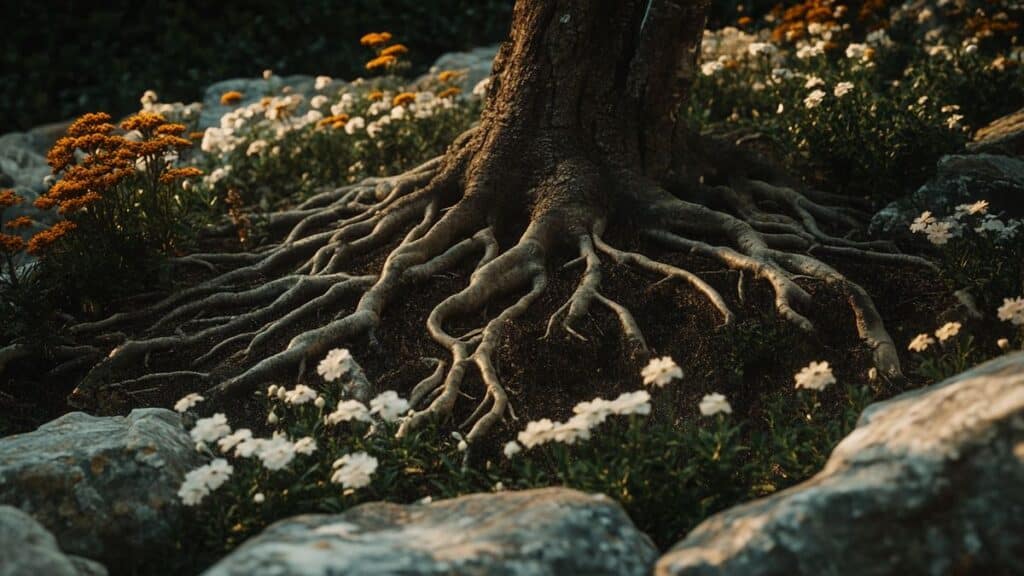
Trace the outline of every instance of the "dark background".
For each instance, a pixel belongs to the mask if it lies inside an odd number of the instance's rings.
[[[498,42],[508,34],[513,0],[310,0],[295,2],[276,0],[221,1],[107,0],[102,3],[48,0],[3,0],[0,7],[3,50],[0,59],[0,133],[68,119],[89,111],[107,111],[120,116],[138,109],[141,92],[153,88],[163,102],[198,100],[205,85],[233,77],[257,77],[267,67],[279,74],[323,74],[350,79],[362,74],[368,51],[357,42],[365,32],[388,30],[409,47],[415,73],[423,70],[442,53]],[[762,11],[771,0],[715,0],[714,24],[735,20],[737,3],[758,4]]]

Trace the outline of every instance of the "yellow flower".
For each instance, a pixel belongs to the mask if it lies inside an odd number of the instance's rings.
[[[395,56],[403,54],[407,54],[408,50],[406,46],[402,44],[396,44],[386,48],[381,51],[380,55],[385,56]]]
[[[367,99],[371,101],[375,101],[379,100],[383,98],[383,91],[375,90],[367,94]]]
[[[365,66],[367,70],[374,70],[391,66],[397,61],[396,57],[388,55],[382,55],[367,62]]]
[[[461,93],[462,89],[456,86],[452,86],[437,94],[437,98],[444,98],[453,97]]]
[[[239,103],[244,97],[242,93],[238,91],[233,90],[223,93],[220,98],[220,103],[223,105],[233,105]]]
[[[462,72],[451,70],[444,70],[438,74],[438,80],[443,83],[446,83],[459,78],[462,76]]]
[[[395,106],[399,106],[414,102],[416,98],[415,94],[410,92],[404,92],[397,95],[393,98],[392,105]]]
[[[373,47],[385,44],[391,40],[392,36],[389,32],[380,32],[378,33],[369,33],[363,36],[360,40],[360,45]]]

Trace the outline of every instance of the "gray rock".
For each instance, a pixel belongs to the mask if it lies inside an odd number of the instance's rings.
[[[55,537],[29,515],[16,508],[8,506],[0,506],[0,576],[106,576],[107,572],[103,566],[97,563],[83,558],[67,556],[59,548]]]
[[[870,224],[870,234],[888,236],[905,233],[910,223],[925,209],[941,216],[951,214],[957,205],[984,199],[990,202],[992,213],[1005,212],[1008,217],[1017,218],[1024,216],[1024,159],[988,154],[973,154],[969,155],[946,155],[938,162],[936,175],[907,199],[893,202],[874,215]]]
[[[1014,353],[983,364],[950,380],[867,407],[855,430],[836,447],[824,469],[812,479],[781,493],[719,513],[702,523],[657,563],[656,575],[853,575],[1024,574],[1024,353]]]
[[[975,153],[1000,154],[1010,156],[1024,156],[1024,108],[1013,113],[996,120],[976,132],[973,141],[967,144],[967,151]]]
[[[0,439],[0,503],[16,507],[30,514],[55,535],[64,551],[98,560],[112,568],[129,566],[170,548],[182,509],[176,493],[186,472],[202,463],[176,413],[162,409],[133,410],[127,417],[96,417],[80,412],[71,413],[41,426],[35,431]]]
[[[606,497],[559,488],[473,495],[427,504],[401,505],[374,503],[358,506],[338,515],[305,515],[278,522],[256,536],[206,572],[205,576],[304,576],[346,574],[369,576],[396,575],[610,575],[623,576],[648,574],[657,554],[649,539],[635,528],[620,506]]]

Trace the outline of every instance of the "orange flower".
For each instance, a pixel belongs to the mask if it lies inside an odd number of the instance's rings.
[[[204,173],[201,169],[194,167],[182,167],[170,169],[160,176],[160,182],[165,183],[172,183],[176,180],[196,177],[200,176]]]
[[[39,232],[31,238],[28,244],[28,253],[35,255],[40,255],[54,243],[76,227],[75,223],[65,220],[57,223],[50,228]]]
[[[167,123],[156,128],[155,133],[159,135],[179,136],[185,132],[186,128],[184,125],[175,123]]]
[[[380,32],[378,33],[369,33],[363,36],[360,40],[360,45],[374,47],[385,44],[391,40],[392,36],[389,32]]]
[[[414,93],[408,92],[402,92],[394,97],[392,103],[393,106],[399,106],[407,104],[415,101],[416,97]]]
[[[166,118],[160,114],[149,112],[140,112],[129,117],[121,123],[121,127],[127,131],[137,130],[144,133],[148,133],[167,123]]]
[[[383,91],[375,90],[367,94],[367,99],[371,101],[375,101],[379,100],[383,98]]]
[[[739,18],[737,22],[738,26],[743,27],[749,26],[754,20],[748,16],[744,16]]]
[[[21,216],[8,221],[5,226],[10,229],[22,229],[27,228],[32,226],[34,222],[30,217],[26,216]]]
[[[18,204],[20,204],[24,199],[19,195],[15,193],[13,189],[7,189],[3,190],[0,190],[0,208],[4,208]]]
[[[444,98],[453,97],[461,93],[463,91],[457,86],[452,86],[437,94],[437,98]]]
[[[233,90],[223,93],[220,98],[220,103],[223,105],[234,105],[238,103],[243,99],[244,95],[238,91]]]
[[[349,118],[349,114],[342,114],[334,115],[326,117],[317,122],[317,127],[321,128],[329,125],[337,129],[340,122],[340,127],[343,127]]]
[[[367,70],[374,70],[391,66],[398,60],[393,56],[379,56],[367,62],[365,66]]]
[[[0,233],[0,252],[10,254],[14,254],[21,251],[25,248],[25,241],[19,236]]]
[[[104,112],[98,112],[96,113],[87,113],[75,120],[68,128],[66,132],[67,136],[75,137],[95,133],[109,134],[115,127],[111,124],[111,116]]]
[[[88,191],[83,195],[70,199],[61,202],[58,211],[61,215],[66,215],[82,209],[89,205],[102,200],[102,196],[98,193],[94,191]]]
[[[408,53],[408,49],[405,45],[401,44],[396,44],[386,48],[381,51],[380,55],[385,56],[395,56]]]
[[[189,135],[189,139],[194,140],[201,140],[205,137],[205,132],[197,131],[199,132],[191,132]]]
[[[438,74],[438,80],[443,83],[446,83],[450,81],[455,80],[462,76],[462,72],[451,70],[444,70]]]

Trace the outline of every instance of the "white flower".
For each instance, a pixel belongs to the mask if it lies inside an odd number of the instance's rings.
[[[612,414],[612,403],[599,397],[589,401],[581,402],[576,405],[573,410],[575,414],[584,416],[593,422],[593,426],[603,423],[608,416]]]
[[[276,424],[279,422],[279,418],[274,412],[270,412],[268,415],[267,420],[268,423],[274,425],[272,424]]]
[[[731,406],[724,395],[717,393],[713,393],[704,396],[699,405],[699,409],[702,415],[707,416],[712,416],[719,413],[731,414],[732,410]]]
[[[382,393],[370,401],[371,414],[377,413],[384,420],[388,422],[394,422],[409,409],[409,405],[408,401],[399,397],[395,391],[388,390]]]
[[[917,233],[924,232],[928,227],[936,222],[936,220],[930,211],[924,211],[921,215],[916,218],[910,226],[910,231],[913,233]]]
[[[850,43],[845,50],[845,57],[852,59],[869,60],[871,52],[867,44],[855,43]]]
[[[332,349],[323,360],[318,364],[317,371],[326,381],[330,382],[336,380],[349,370],[352,357],[350,353],[347,349]]]
[[[875,367],[871,367],[868,371],[867,376],[869,381],[873,382],[878,379],[878,369]]]
[[[317,448],[316,440],[312,437],[304,437],[294,443],[294,449],[296,453],[306,455],[312,454]]]
[[[492,78],[488,77],[483,79],[476,84],[472,90],[472,95],[479,97],[483,97],[485,96],[491,80]]]
[[[953,235],[952,231],[953,227],[952,223],[945,221],[939,221],[928,226],[925,231],[928,239],[932,244],[938,246],[945,245]]]
[[[174,406],[174,410],[180,413],[186,412],[200,402],[204,401],[204,397],[197,393],[190,393],[177,401]]]
[[[146,90],[140,99],[140,101],[144,108],[148,108],[159,100],[156,92],[152,90]]]
[[[813,390],[824,390],[828,385],[836,383],[836,381],[828,362],[812,362],[795,375],[796,388],[805,388]]]
[[[283,402],[286,398],[288,394],[288,390],[283,386],[282,386],[278,388],[277,393],[277,398]]]
[[[299,405],[315,400],[318,395],[316,391],[308,386],[299,384],[292,390],[286,392],[285,401],[290,404]]]
[[[178,492],[179,496],[185,505],[190,506],[198,504],[204,497],[224,484],[233,472],[233,467],[223,459],[216,459],[210,463],[187,473]]]
[[[332,78],[328,76],[316,76],[314,87],[316,91],[322,90],[332,83]]]
[[[468,447],[468,443],[464,440],[460,440],[457,445],[457,450],[461,452],[467,451]]]
[[[364,129],[366,127],[366,123],[364,118],[360,116],[357,116],[352,118],[345,124],[344,129],[347,134],[352,135],[356,133],[356,131]]]
[[[723,64],[716,60],[705,62],[701,65],[701,71],[704,76],[711,76],[720,71],[724,68]]]
[[[265,69],[262,74],[263,79],[266,80],[270,80],[270,79],[273,75],[273,73],[271,69]]]
[[[276,435],[272,438],[263,440],[258,447],[255,455],[260,459],[264,467],[270,470],[279,470],[285,467],[294,459],[296,451],[294,444],[287,440],[286,436],[280,435]]]
[[[752,42],[747,47],[748,52],[751,56],[770,55],[777,52],[777,48],[772,44],[763,42]]]
[[[962,325],[958,322],[948,322],[937,330],[936,330],[935,334],[939,341],[939,342],[943,342],[952,337],[958,334]]]
[[[391,109],[390,114],[391,118],[398,120],[404,118],[406,115],[406,110],[404,106],[399,105]]]
[[[815,88],[819,86],[823,86],[825,84],[824,80],[819,77],[811,75],[813,76],[808,76],[804,86],[805,89],[810,89]]]
[[[231,429],[227,422],[226,416],[222,413],[217,413],[210,417],[197,420],[194,427],[190,432],[192,439],[197,443],[212,443],[231,433]]]
[[[964,49],[964,53],[968,55],[975,54],[978,50],[978,46],[975,44],[968,44]]]
[[[838,99],[844,96],[848,93],[853,90],[854,86],[851,82],[839,82],[835,87],[833,93]]]
[[[252,142],[248,147],[246,151],[246,155],[249,156],[258,155],[264,151],[268,147],[268,143],[264,140],[260,139]]]
[[[314,406],[319,409],[323,409],[326,404],[326,400],[322,397],[324,396],[318,396],[314,402]]]
[[[784,103],[780,102],[777,108],[776,113],[777,114],[783,114],[785,110],[785,108]]]
[[[267,396],[270,397],[276,396],[278,388],[279,388],[277,384],[273,384],[268,387],[267,392]]]
[[[251,430],[243,428],[237,430],[231,434],[220,439],[217,443],[222,452],[226,453],[239,444],[245,441],[252,439],[252,435]]]
[[[651,359],[647,365],[642,369],[641,374],[645,385],[654,385],[662,387],[669,383],[674,379],[684,377],[681,368],[668,356],[662,356],[664,357]]]
[[[984,200],[980,200],[970,204],[962,204],[957,206],[956,209],[959,212],[972,215],[980,214],[984,214],[987,212],[989,205],[988,201]]]
[[[316,95],[310,99],[310,106],[315,109],[319,109],[326,104],[329,100],[326,96],[322,95]]]
[[[503,449],[503,452],[506,457],[507,458],[511,459],[517,454],[521,452],[522,448],[520,444],[513,440],[506,443]]]
[[[552,432],[557,424],[546,418],[536,421],[532,421],[528,423],[525,429],[518,434],[518,442],[528,449],[534,446],[548,442],[553,438]]]
[[[332,467],[334,471],[331,477],[331,482],[341,484],[344,488],[357,489],[369,485],[373,474],[378,466],[378,460],[363,451],[343,456],[334,462]]]
[[[640,390],[638,391],[622,393],[616,399],[609,402],[608,407],[612,414],[621,415],[647,415],[651,412],[650,395],[646,390]]]
[[[908,346],[909,351],[921,352],[927,349],[931,345],[935,343],[935,341],[928,333],[923,333],[918,335],[912,340]]]
[[[952,114],[947,118],[946,122],[946,126],[950,129],[955,129],[960,125],[960,121],[963,120],[964,116],[960,114]]]
[[[248,458],[257,454],[267,440],[260,438],[251,438],[240,441],[235,449],[235,457]]]
[[[357,400],[344,400],[338,402],[336,410],[325,417],[326,424],[331,425],[335,425],[341,422],[354,420],[370,422],[369,412],[366,406]]]
[[[1005,351],[1005,350],[1009,349],[1009,340],[1006,338],[1001,338],[999,339],[998,339],[996,344],[1000,349]]]
[[[804,100],[804,104],[807,109],[812,109],[820,105],[826,95],[826,93],[819,89],[816,89],[807,96]]]
[[[596,425],[592,419],[586,414],[577,414],[564,423],[556,423],[550,432],[550,439],[556,442],[573,445],[577,440],[588,440],[591,435],[591,428]]]
[[[253,497],[253,502],[257,504],[262,504],[265,500],[265,496],[261,491],[260,493],[256,493]]]
[[[1005,298],[1003,303],[998,310],[998,318],[1003,321],[1007,321],[1014,325],[1024,325],[1024,297],[1018,297],[1013,299]]]

